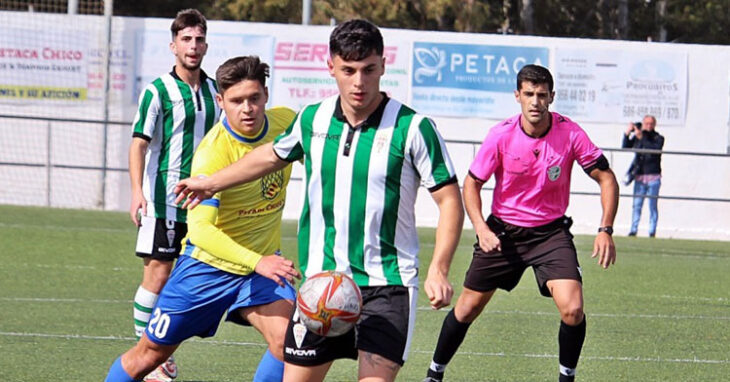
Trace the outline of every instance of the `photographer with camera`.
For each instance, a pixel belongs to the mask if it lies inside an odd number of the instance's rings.
[[[634,194],[632,222],[629,236],[636,236],[645,196],[649,197],[650,222],[649,231],[649,237],[655,237],[658,217],[657,199],[661,182],[661,154],[637,153],[627,175],[634,177]],[[641,122],[630,123],[623,137],[622,148],[662,150],[664,143],[664,137],[655,131],[656,119],[653,115],[646,115]]]

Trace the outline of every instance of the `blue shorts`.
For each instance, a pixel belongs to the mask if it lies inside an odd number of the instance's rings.
[[[147,336],[152,342],[162,345],[171,345],[178,344],[193,336],[209,337],[214,335],[224,313],[228,311],[227,320],[242,324],[247,324],[235,313],[236,309],[266,304],[282,299],[296,300],[296,293],[293,287],[285,281],[286,287],[281,287],[272,280],[255,273],[244,276],[223,271],[186,255],[181,255],[168,281],[162,290],[145,332]]]

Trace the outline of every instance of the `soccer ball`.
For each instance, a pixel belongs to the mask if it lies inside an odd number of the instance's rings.
[[[307,329],[321,336],[332,337],[344,334],[350,330],[356,323],[360,316],[362,305],[362,296],[359,288],[351,278],[342,272],[332,271],[325,271],[308,278],[300,287],[297,297],[297,308],[300,319]]]

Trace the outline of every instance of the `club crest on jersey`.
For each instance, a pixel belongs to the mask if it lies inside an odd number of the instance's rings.
[[[383,150],[386,146],[388,139],[388,137],[383,135],[379,135],[375,138],[374,149],[375,147],[375,152],[379,154],[383,152]]]
[[[265,176],[260,180],[261,189],[261,193],[264,198],[268,200],[271,200],[277,197],[280,193],[283,187],[284,177],[284,173],[280,170]]]
[[[561,167],[556,165],[557,166],[553,166],[548,169],[548,177],[551,181],[555,181],[556,180],[560,177],[561,173]]]

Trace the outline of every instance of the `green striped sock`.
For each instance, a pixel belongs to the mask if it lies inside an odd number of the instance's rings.
[[[158,299],[158,295],[147,290],[140,286],[135,294],[134,301],[133,314],[135,334],[138,340],[140,339],[150,319],[152,310]]]

